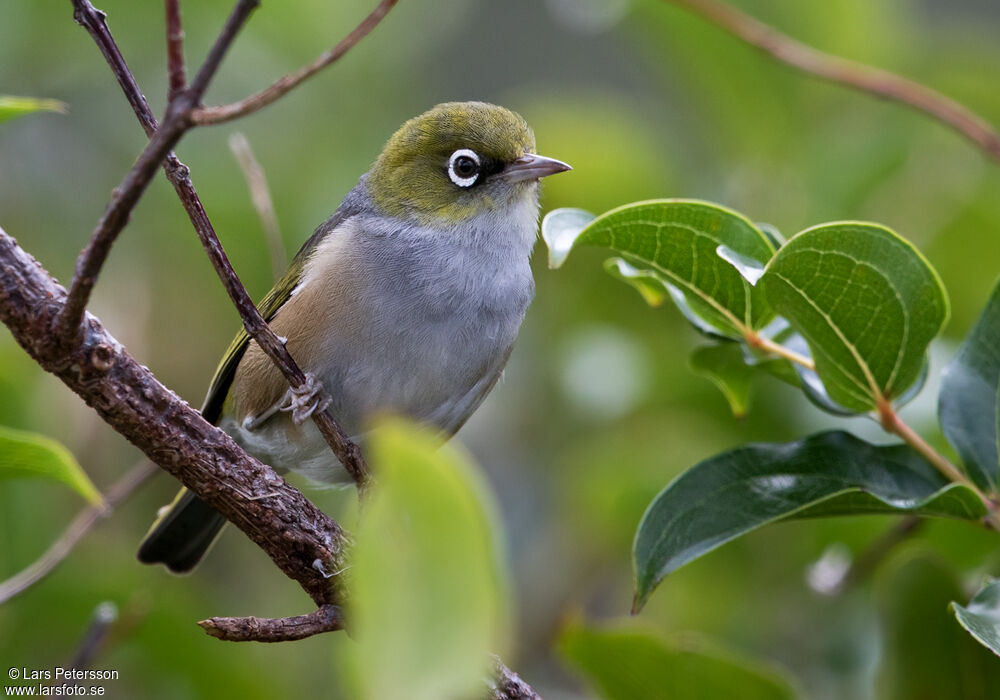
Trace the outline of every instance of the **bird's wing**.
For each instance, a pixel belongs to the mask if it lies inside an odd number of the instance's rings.
[[[259,312],[265,321],[271,321],[280,309],[289,299],[300,279],[309,255],[320,241],[331,233],[353,213],[342,205],[333,215],[317,228],[313,234],[302,246],[281,278],[258,305]],[[225,402],[238,366],[248,347],[250,338],[245,328],[242,328],[230,344],[223,356],[215,372],[201,410],[202,416],[215,425],[221,416]]]

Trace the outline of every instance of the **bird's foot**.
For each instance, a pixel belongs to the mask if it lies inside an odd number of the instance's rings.
[[[291,387],[286,395],[286,399],[280,407],[282,411],[291,412],[294,423],[301,424],[307,420],[317,411],[324,411],[331,402],[331,397],[325,392],[323,387],[313,373],[306,373],[304,383],[298,387]]]

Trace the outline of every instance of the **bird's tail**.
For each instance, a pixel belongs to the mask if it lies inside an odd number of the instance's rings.
[[[175,499],[155,522],[140,545],[137,559],[146,564],[164,563],[174,573],[186,573],[193,569],[212,545],[226,522],[225,518],[186,488],[182,488]]]

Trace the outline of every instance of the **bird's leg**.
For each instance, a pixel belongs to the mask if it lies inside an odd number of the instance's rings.
[[[311,417],[314,412],[325,410],[331,401],[331,397],[325,392],[323,387],[313,373],[306,373],[304,383],[298,387],[290,387],[280,407],[281,411],[291,412],[293,421],[297,424],[302,424]]]

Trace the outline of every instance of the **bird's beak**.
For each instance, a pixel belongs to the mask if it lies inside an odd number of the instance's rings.
[[[514,161],[503,170],[503,178],[510,182],[517,182],[529,180],[536,180],[557,173],[572,170],[571,166],[561,161],[536,154],[527,154]]]

